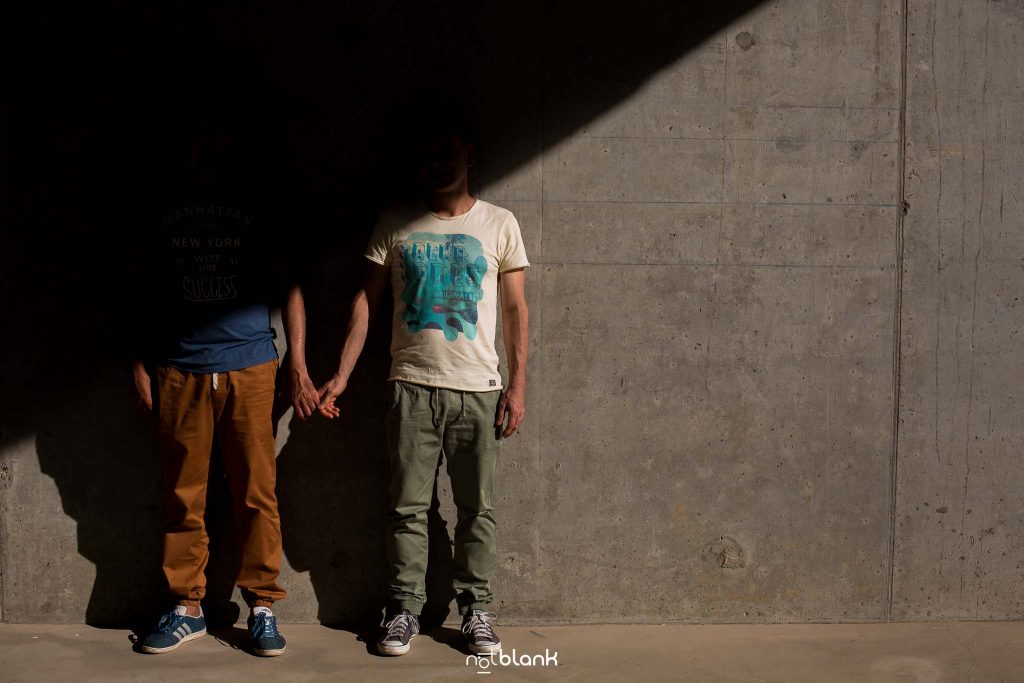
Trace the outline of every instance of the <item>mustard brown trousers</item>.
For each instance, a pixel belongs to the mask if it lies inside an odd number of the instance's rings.
[[[165,492],[163,568],[170,593],[179,604],[196,606],[205,595],[209,540],[204,522],[211,453],[215,439],[223,458],[234,510],[236,542],[241,558],[237,583],[248,606],[269,606],[287,595],[277,581],[282,559],[282,541],[276,494],[275,439],[271,417],[278,360],[273,360],[246,369],[218,373],[190,373],[166,365],[158,368],[157,430],[162,453]]]

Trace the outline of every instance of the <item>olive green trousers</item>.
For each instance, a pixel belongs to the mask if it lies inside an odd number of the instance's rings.
[[[439,458],[443,452],[457,512],[454,540],[454,589],[460,613],[465,614],[473,609],[485,609],[492,599],[490,580],[496,568],[496,527],[491,501],[495,470],[501,445],[500,430],[494,425],[500,391],[466,392],[419,385],[400,381],[390,381],[386,419],[390,467],[390,508],[388,522],[388,550],[391,572],[388,588],[389,613],[403,609],[419,615],[426,601],[425,577],[428,557],[427,515],[431,504]]]

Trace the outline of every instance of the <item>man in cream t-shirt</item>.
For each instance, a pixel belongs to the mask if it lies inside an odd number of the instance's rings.
[[[459,130],[436,129],[422,148],[419,164],[424,193],[422,202],[383,211],[366,250],[370,270],[365,284],[355,298],[337,373],[321,390],[320,411],[329,418],[340,414],[334,402],[344,389],[365,340],[369,318],[390,280],[395,298],[386,421],[391,472],[388,554],[391,566],[384,634],[378,642],[378,651],[395,656],[409,651],[409,642],[419,631],[418,617],[426,600],[425,579],[428,552],[427,521],[439,456],[444,453],[458,515],[454,539],[454,588],[469,648],[480,655],[500,650],[500,642],[491,625],[496,615],[486,610],[493,597],[488,583],[496,568],[495,521],[491,504],[494,473],[502,438],[514,434],[524,416],[528,318],[524,291],[526,255],[518,223],[510,211],[470,196],[466,174],[474,152]],[[503,387],[495,344],[496,320],[501,306],[509,382]]]
[[[383,212],[365,256],[372,261],[391,268],[395,302],[390,379],[465,391],[493,391],[501,386],[495,342],[499,273],[529,266],[517,221],[510,211],[477,199],[468,211],[456,217],[444,217],[415,206]]]

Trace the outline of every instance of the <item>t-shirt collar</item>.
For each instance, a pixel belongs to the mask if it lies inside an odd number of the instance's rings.
[[[445,221],[457,221],[465,219],[475,210],[480,201],[478,198],[474,198],[474,202],[469,209],[461,214],[449,217],[441,216],[435,213],[428,208],[429,215],[438,220]]]

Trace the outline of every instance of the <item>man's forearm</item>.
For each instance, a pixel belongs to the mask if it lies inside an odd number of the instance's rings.
[[[524,387],[526,383],[526,372],[528,352],[528,312],[525,305],[517,305],[503,311],[503,331],[508,367],[510,387]]]
[[[354,299],[344,342],[339,360],[339,364],[336,376],[347,382],[363,349],[367,335],[371,311],[367,295],[365,290],[361,290]]]
[[[286,338],[290,355],[290,362],[293,369],[299,371],[304,371],[306,367],[306,317],[303,294],[301,289],[297,284],[289,292],[286,300],[284,321]]]

